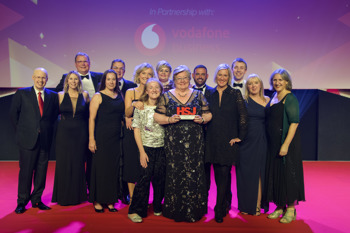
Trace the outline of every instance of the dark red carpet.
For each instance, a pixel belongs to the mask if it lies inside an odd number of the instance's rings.
[[[309,232],[324,232],[331,233],[350,232],[350,220],[349,216],[350,206],[349,202],[350,192],[350,162],[304,162],[306,201],[297,207],[297,220],[289,224],[282,224],[275,220],[268,220],[265,213],[258,217],[242,215],[237,212],[236,186],[235,182],[231,183],[234,196],[232,209],[221,225],[214,221],[215,189],[215,183],[212,184],[210,192],[208,213],[201,221],[194,223],[177,223],[161,216],[155,217],[150,208],[149,217],[145,218],[143,223],[132,223],[127,217],[128,207],[119,203],[115,206],[120,210],[116,213],[95,213],[91,203],[86,203],[76,206],[63,207],[50,202],[52,193],[55,162],[50,162],[49,167],[46,187],[43,197],[43,202],[50,205],[53,210],[45,211],[31,208],[30,204],[26,205],[28,210],[23,214],[19,215],[13,213],[16,205],[18,170],[18,162],[0,162],[0,232],[19,232],[23,233],[46,232],[54,232],[58,233],[67,232],[71,233],[82,232],[112,232],[116,233],[129,232],[136,232],[140,233],[157,232],[171,233],[176,232],[184,233],[189,232],[195,233],[214,232],[296,232],[300,233]],[[235,172],[233,168],[233,181],[235,181]],[[275,209],[272,204],[270,210]]]

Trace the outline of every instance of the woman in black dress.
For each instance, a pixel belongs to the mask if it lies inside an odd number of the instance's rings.
[[[284,215],[280,220],[281,223],[289,223],[296,218],[296,213],[295,206],[300,201],[305,201],[304,187],[302,159],[301,154],[300,137],[298,129],[299,119],[299,106],[297,98],[291,93],[292,87],[292,81],[288,72],[283,69],[278,69],[271,74],[270,81],[271,89],[275,91],[273,96],[266,109],[267,123],[268,147],[268,151],[266,171],[266,200],[270,202],[274,202],[277,206],[274,212],[267,217],[274,220],[284,213]]]
[[[190,86],[190,71],[186,66],[182,65],[174,69],[173,78],[175,84],[175,88],[163,94],[155,111],[154,118],[160,124],[165,126],[165,139],[164,143],[166,156],[166,170],[165,193],[163,211],[163,216],[179,221],[194,222],[200,220],[207,211],[207,193],[204,166],[204,138],[202,125],[210,121],[212,116],[207,102],[201,91],[193,90]]]
[[[265,203],[261,204],[262,194],[262,187],[264,187],[266,161],[267,147],[267,142],[265,124],[265,107],[269,101],[269,97],[264,96],[264,88],[262,80],[256,74],[252,74],[247,77],[245,88],[245,95],[244,97],[248,113],[248,131],[245,139],[240,146],[240,153],[239,162],[236,166],[237,190],[238,204],[238,208],[241,213],[259,216],[260,214],[261,207],[267,211],[267,204]]]
[[[239,143],[244,139],[247,132],[247,111],[240,91],[232,88],[228,83],[231,83],[232,75],[229,65],[225,64],[220,64],[215,71],[214,80],[217,84],[214,91],[209,98],[210,108],[213,116],[212,120],[208,125],[206,136],[206,149],[205,162],[213,164],[216,186],[217,184],[217,197],[215,209],[215,221],[221,224],[230,207],[231,200],[228,200],[227,190],[231,187],[230,179],[229,179],[232,166],[236,161],[239,154]]]
[[[124,154],[123,162],[123,180],[127,182],[129,191],[130,199],[130,203],[132,200],[135,184],[139,179],[141,175],[142,168],[140,164],[139,151],[134,137],[134,133],[132,125],[133,116],[134,108],[143,109],[143,102],[138,100],[141,96],[144,91],[145,85],[148,79],[155,76],[155,72],[153,66],[148,63],[143,63],[135,67],[134,76],[134,82],[139,86],[135,88],[131,88],[126,91],[125,98],[125,120],[126,128],[124,132],[123,143],[123,156]]]
[[[75,71],[70,71],[67,75],[64,82],[64,91],[58,93],[59,101],[59,107],[61,116],[61,120],[59,121],[56,136],[56,166],[52,202],[56,202],[61,205],[73,205],[78,204],[87,200],[87,191],[86,187],[84,159],[88,152],[88,119],[89,115],[88,108],[90,99],[88,93],[82,90],[81,76]]]
[[[89,150],[93,153],[90,190],[89,197],[89,201],[94,203],[95,211],[100,213],[104,212],[103,205],[106,205],[110,212],[115,212],[118,210],[114,208],[114,203],[118,201],[119,174],[120,148],[120,140],[121,124],[124,113],[124,102],[117,83],[117,75],[114,70],[107,70],[103,75],[99,92],[95,93],[91,101],[90,107],[89,130]]]

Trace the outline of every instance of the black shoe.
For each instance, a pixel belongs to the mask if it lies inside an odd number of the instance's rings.
[[[117,209],[113,207],[111,208],[107,206],[107,207],[110,213],[111,212],[118,212],[118,210]]]
[[[25,212],[26,211],[25,206],[24,204],[18,204],[15,210],[16,215],[17,214],[21,214]]]
[[[215,216],[215,221],[218,223],[222,223],[223,221],[223,217],[219,217]]]
[[[41,202],[39,202],[31,205],[33,206],[31,207],[35,208],[39,208],[41,210],[48,210],[52,209]]]
[[[95,212],[100,213],[104,213],[104,209],[103,208],[101,209],[96,209],[96,207],[94,205]]]

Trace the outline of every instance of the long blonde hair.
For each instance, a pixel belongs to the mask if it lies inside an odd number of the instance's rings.
[[[77,89],[79,94],[83,92],[82,85],[81,77],[78,72],[77,72],[73,70],[74,71],[70,71],[66,76],[64,83],[64,89],[63,89],[65,93],[68,93],[69,88],[68,81],[69,77],[73,74],[74,74],[78,77],[79,81]]]
[[[246,81],[245,90],[246,88],[244,98],[248,103],[249,96],[250,92],[249,94],[248,84],[254,80],[254,79],[259,81],[260,85],[259,96],[262,100],[266,101],[264,94],[264,86],[262,81],[258,75],[256,74],[250,74],[247,79]]]

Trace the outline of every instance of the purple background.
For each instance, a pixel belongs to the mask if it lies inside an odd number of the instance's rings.
[[[234,0],[218,1],[130,1],[32,0],[0,0],[0,66],[1,72],[0,87],[19,87],[32,85],[31,75],[34,68],[40,66],[47,68],[49,75],[48,87],[55,87],[64,73],[74,68],[74,55],[80,51],[88,53],[92,62],[90,70],[102,72],[110,67],[110,62],[117,57],[126,61],[126,78],[131,81],[134,67],[143,62],[148,62],[155,66],[159,60],[166,59],[174,68],[183,63],[192,70],[198,64],[207,65],[210,77],[208,83],[214,87],[213,76],[216,67],[222,62],[231,65],[233,58],[242,57],[248,62],[248,74],[256,73],[264,80],[265,88],[269,88],[268,79],[273,70],[282,67],[291,72],[294,88],[305,89],[337,88],[350,90],[350,1],[340,0],[300,0],[286,1],[270,0],[266,1],[256,0],[240,1]],[[159,36],[163,30],[165,37],[160,37],[160,44],[164,45],[164,49],[139,50],[137,45],[142,46],[136,32],[144,30],[139,26],[155,24],[154,30]],[[184,15],[166,15],[165,10],[184,10]],[[222,36],[212,37],[212,31],[220,31]],[[209,15],[199,15],[201,10]],[[188,15],[189,11],[197,15]]]

